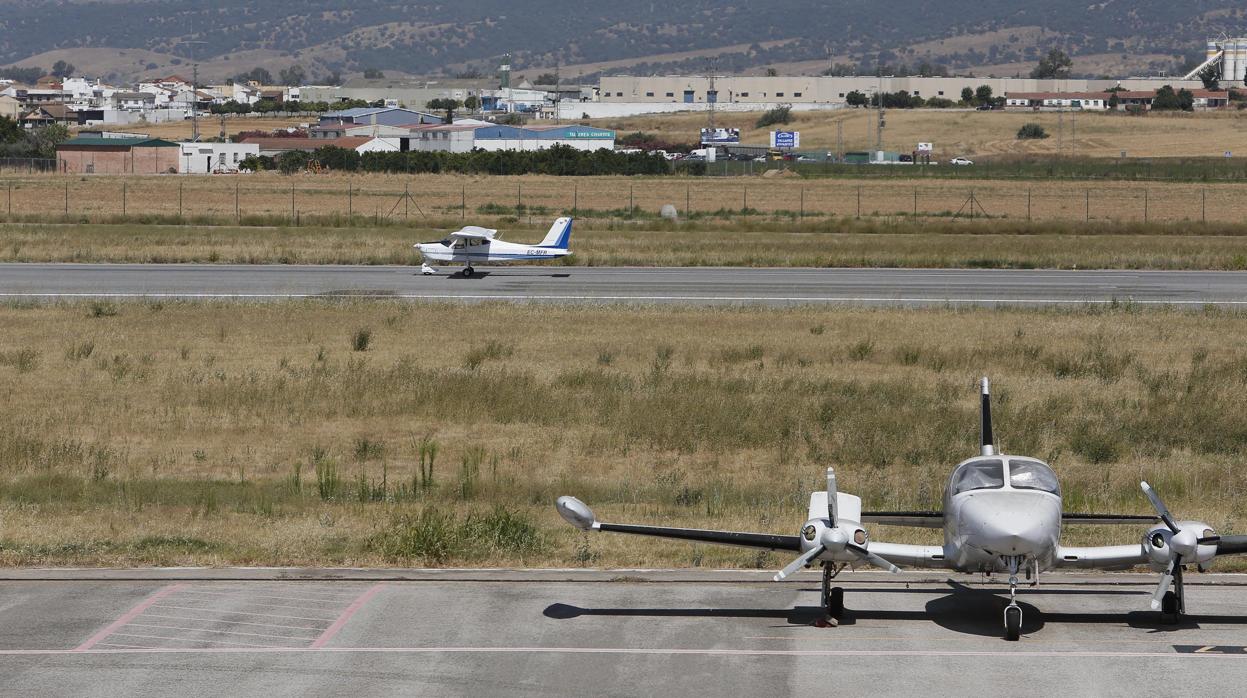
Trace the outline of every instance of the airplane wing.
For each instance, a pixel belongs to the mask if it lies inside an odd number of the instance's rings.
[[[868,547],[869,551],[900,567],[923,568],[944,568],[948,567],[945,557],[945,552],[942,546],[928,546],[888,543],[877,541],[871,541]]]
[[[1146,564],[1150,561],[1141,543],[1127,545],[1083,547],[1059,547],[1056,566],[1064,568],[1118,570]],[[1228,535],[1220,537],[1217,543],[1216,557],[1241,554],[1247,554],[1247,535]]]
[[[447,238],[453,239],[493,239],[497,234],[497,230],[493,229],[489,229],[477,226],[466,226],[460,230],[450,233]]]
[[[633,534],[698,542],[779,551],[801,552],[800,536],[741,532],[694,529],[594,522],[592,528],[601,531]]]
[[[939,511],[862,511],[861,522],[895,526],[926,528],[941,528],[943,524],[943,513]],[[1137,516],[1133,515],[1107,514],[1062,513],[1063,524],[1123,525],[1128,524],[1151,524],[1159,522],[1159,518],[1154,515]]]

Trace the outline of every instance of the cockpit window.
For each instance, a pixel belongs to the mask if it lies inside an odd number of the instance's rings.
[[[1042,462],[1026,459],[1010,459],[1010,481],[1011,487],[1019,489],[1035,489],[1059,495],[1060,489],[1058,480],[1051,468]]]
[[[965,464],[958,470],[952,486],[953,494],[980,489],[995,489],[1004,487],[1003,461],[998,459],[972,461]]]

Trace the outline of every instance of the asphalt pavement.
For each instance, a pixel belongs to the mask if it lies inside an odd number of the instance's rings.
[[[0,668],[4,694],[25,696],[374,695],[838,695],[1233,695],[1247,685],[1247,576],[1190,575],[1187,618],[1180,626],[1163,626],[1147,607],[1155,575],[1046,575],[1038,588],[1024,588],[1019,597],[1026,614],[1021,642],[1009,643],[999,637],[1007,587],[971,576],[845,574],[846,618],[839,627],[821,627],[816,572],[803,572],[785,584],[766,581],[771,573],[698,571],[162,570],[7,570],[0,574]]]
[[[1127,303],[1186,307],[1247,305],[1247,272],[1173,271],[734,268],[629,268],[538,266],[516,267],[479,267],[473,277],[465,278],[449,266],[432,276],[422,276],[418,268],[402,266],[131,264],[0,264],[0,299],[149,298],[272,299],[343,296],[442,301],[505,301],[789,305],[814,304],[879,305],[1073,305],[1091,303]]]

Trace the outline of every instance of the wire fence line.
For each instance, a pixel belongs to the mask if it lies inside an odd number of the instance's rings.
[[[240,176],[226,177],[52,177],[0,178],[0,214],[8,221],[57,221],[108,222],[120,219],[155,222],[190,221],[207,224],[292,223],[363,225],[432,219],[533,218],[568,214],[586,218],[619,219],[657,218],[664,206],[673,206],[681,218],[720,219],[760,218],[905,217],[1071,222],[1239,223],[1247,219],[1247,184],[1169,184],[1151,187],[1137,183],[1108,183],[1091,187],[1074,183],[847,181],[786,178],[650,178],[460,177],[431,175],[415,177]]]
[[[57,161],[53,159],[9,157],[0,157],[0,174],[22,174],[45,173],[54,173],[58,171]]]

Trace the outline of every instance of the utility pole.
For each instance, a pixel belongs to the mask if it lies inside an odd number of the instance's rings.
[[[198,142],[200,138],[197,117],[198,110],[197,105],[198,69],[198,64],[194,63],[193,70],[191,104],[192,134],[192,142]]]
[[[555,102],[555,120],[556,124],[561,123],[561,74],[560,70],[561,66],[561,60],[556,59],[555,74],[556,79]]]
[[[878,66],[877,70],[878,74],[878,84],[876,93],[878,102],[878,111],[876,129],[876,151],[883,151],[883,130],[885,127],[885,114],[883,102],[884,94],[882,84],[883,86],[882,66]]]
[[[715,125],[715,105],[717,101],[717,92],[715,86],[714,66],[712,63],[710,74],[708,75],[709,83],[707,92],[708,116],[708,128],[713,132]]]

